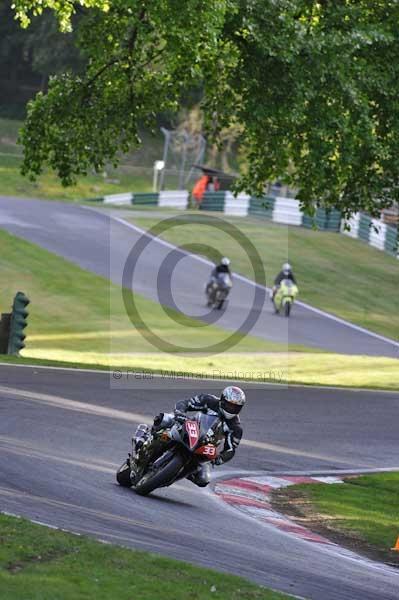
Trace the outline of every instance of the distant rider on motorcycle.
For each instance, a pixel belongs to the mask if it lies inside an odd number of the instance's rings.
[[[211,273],[211,277],[210,280],[207,285],[206,289],[206,293],[208,293],[209,289],[212,285],[217,279],[218,275],[221,273],[227,273],[231,278],[230,263],[230,259],[226,257],[223,257],[218,265],[215,266]]]
[[[239,414],[246,401],[245,394],[241,388],[234,386],[228,386],[222,392],[220,398],[210,394],[198,394],[189,399],[176,402],[174,414],[161,413],[154,418],[153,431],[172,426],[173,422],[187,419],[186,412],[191,411],[213,412],[218,414],[224,426],[225,441],[223,450],[212,464],[220,465],[232,459],[241,440],[243,431],[240,423]],[[206,487],[210,481],[210,466],[208,462],[199,465],[195,473],[189,475],[188,479],[200,487]],[[148,425],[139,425],[134,438],[136,457],[150,433]]]
[[[290,279],[294,284],[298,284],[297,283],[296,279],[293,273],[291,265],[288,263],[284,263],[281,270],[276,277],[274,283],[272,290],[271,300],[273,300],[279,287],[281,283],[284,279]]]

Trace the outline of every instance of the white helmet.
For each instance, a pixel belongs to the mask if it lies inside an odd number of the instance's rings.
[[[221,264],[225,266],[229,266],[230,264],[230,259],[226,257],[223,257],[221,260]]]
[[[290,264],[288,263],[284,263],[282,269],[285,272],[291,272],[292,269]]]
[[[231,419],[238,415],[245,404],[246,400],[245,394],[241,388],[234,386],[230,386],[225,388],[222,392],[220,399],[220,408],[223,415],[226,419]]]

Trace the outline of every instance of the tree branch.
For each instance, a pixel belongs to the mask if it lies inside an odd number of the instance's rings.
[[[85,83],[85,87],[88,88],[109,68],[115,64],[116,64],[121,61],[121,57],[115,57],[109,61],[104,65],[98,71],[90,80]]]
[[[138,32],[138,23],[140,23],[144,22],[146,16],[146,12],[144,7],[143,7],[140,12],[139,16],[138,17],[138,21],[132,30],[127,45],[129,53],[131,56],[133,54],[134,48],[137,40]]]

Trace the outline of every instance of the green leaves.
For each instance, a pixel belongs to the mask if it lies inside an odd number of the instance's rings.
[[[79,7],[84,8],[98,8],[106,13],[109,9],[110,3],[108,0],[77,0],[75,3],[70,0],[14,0],[13,7],[15,9],[16,17],[21,23],[22,27],[26,27],[30,24],[32,16],[41,15],[46,8],[50,9],[54,11],[58,17],[60,25],[62,31],[71,31],[71,18],[76,11],[75,4]]]
[[[396,2],[373,3],[348,1],[344,2],[285,2],[257,1],[241,7],[241,23],[245,23],[242,36],[238,35],[237,18],[226,22],[225,37],[235,40],[240,50],[240,59],[229,81],[240,101],[235,107],[232,102],[229,110],[244,126],[241,144],[247,148],[249,170],[240,184],[248,190],[262,192],[265,180],[278,178],[298,189],[298,195],[306,209],[311,210],[313,202],[340,209],[345,213],[361,209],[375,214],[398,197],[398,144],[399,106],[394,97],[398,92],[398,28],[399,8]],[[223,106],[215,100],[215,111],[223,111]]]
[[[262,194],[266,182],[279,179],[296,188],[304,207],[311,212],[315,203],[338,208],[345,213],[360,209],[375,214],[399,197],[399,43],[399,5],[393,0],[371,3],[365,0],[314,3],[310,0],[210,0],[159,0],[150,4],[137,0],[89,0],[73,3],[61,0],[17,0],[17,15],[25,25],[31,13],[50,6],[56,13],[62,28],[68,29],[73,9],[83,11],[78,30],[79,47],[87,59],[87,68],[79,77],[70,73],[55,77],[50,82],[48,94],[40,95],[28,106],[28,117],[20,138],[25,148],[24,173],[35,177],[46,163],[56,170],[65,184],[71,184],[77,175],[92,169],[101,170],[107,161],[117,161],[119,151],[128,151],[138,143],[137,128],[139,122],[151,124],[155,115],[165,111],[176,111],[182,94],[193,86],[204,88],[203,108],[210,142],[232,123],[241,124],[239,142],[247,160],[248,167],[240,182],[241,189]]]
[[[34,177],[40,174],[44,163],[56,170],[65,186],[71,184],[77,175],[87,173],[89,169],[102,170],[107,161],[117,162],[119,151],[126,152],[138,144],[138,123],[152,124],[156,115],[163,111],[176,111],[181,93],[191,85],[196,84],[211,73],[215,75],[219,43],[220,28],[224,21],[225,2],[217,1],[209,4],[200,0],[189,0],[182,5],[175,0],[163,1],[151,8],[140,2],[127,2],[115,0],[107,13],[93,9],[79,24],[79,45],[88,62],[86,71],[81,77],[69,73],[51,78],[47,95],[39,94],[33,102],[29,102],[27,120],[19,138],[25,149],[23,173]],[[197,20],[200,13],[205,20],[206,26],[201,27]]]

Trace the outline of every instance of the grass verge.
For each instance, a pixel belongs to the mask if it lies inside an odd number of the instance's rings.
[[[390,391],[399,391],[399,377],[398,360],[380,357],[352,356],[333,354],[291,353],[226,353],[209,357],[172,355],[160,353],[100,354],[93,352],[65,351],[54,348],[50,352],[46,350],[24,350],[25,360],[29,362],[29,357],[41,361],[50,356],[64,365],[76,363],[83,368],[103,368],[113,370],[141,371],[201,378],[252,381],[260,383],[281,383],[320,386],[334,386],[352,388],[384,389]]]
[[[337,315],[351,322],[394,339],[399,339],[399,297],[397,293],[399,286],[399,265],[396,259],[361,242],[340,234],[310,230],[299,227],[279,225],[266,220],[228,217],[217,213],[209,213],[236,226],[260,253],[269,286],[283,263],[289,260],[298,279],[300,292],[299,299],[321,309]],[[255,275],[244,246],[239,245],[236,239],[217,229],[200,223],[199,218],[207,214],[195,212],[184,215],[187,224],[169,229],[160,236],[177,245],[188,244],[197,238],[203,244],[217,249],[232,260],[233,270],[254,280]],[[161,219],[151,218],[136,218],[132,216],[134,223],[146,229],[153,227]],[[212,260],[211,250],[203,254]]]
[[[40,526],[21,519],[0,515],[0,587],[2,597],[8,600],[104,600],[109,598],[151,600],[158,597],[173,600],[235,599],[246,600],[281,600],[291,598],[255,585],[242,578],[217,572],[155,555],[102,544],[93,540]]]
[[[85,177],[80,177],[75,185],[70,187],[63,187],[55,174],[47,169],[34,183],[21,175],[20,170],[22,159],[18,154],[0,154],[0,174],[1,184],[0,191],[3,195],[49,199],[76,201],[98,197],[108,194],[113,194],[130,191],[141,192],[151,191],[151,182],[150,177],[142,175],[138,169],[138,175],[119,173],[113,178],[100,175],[89,175]]]
[[[154,161],[162,157],[164,140],[160,131],[156,136],[144,129],[139,133],[143,143],[135,152],[128,156],[124,156],[121,165],[116,169],[108,165],[103,174],[90,174],[86,177],[79,177],[76,185],[66,188],[62,186],[56,176],[49,168],[34,182],[20,175],[20,168],[22,160],[22,147],[17,144],[18,133],[23,121],[0,118],[0,193],[4,195],[75,201],[79,201],[113,193],[118,193],[127,191],[146,192],[152,191],[153,167]],[[168,174],[167,185],[173,185],[176,177],[172,177]]]
[[[293,486],[284,490],[279,490],[274,497],[277,505],[300,517],[300,522],[325,534],[335,540],[374,557],[399,565],[399,553],[391,551],[399,534],[399,472],[366,475],[346,478],[344,484],[309,484]]]
[[[91,273],[56,255],[6,232],[0,231],[0,287],[1,311],[8,311],[15,293],[20,288],[31,299],[28,330],[27,347],[28,352],[43,351],[47,358],[52,358],[52,351],[69,352],[69,358],[76,351],[75,361],[80,362],[79,356],[92,352],[105,361],[108,353],[154,352],[154,346],[142,336],[140,328],[133,326],[126,313],[120,288],[104,278]],[[144,322],[149,323],[156,334],[167,340],[173,339],[174,343],[190,346],[193,335],[193,328],[198,322],[187,317],[181,324],[167,317],[160,305],[136,294],[135,301]],[[286,346],[266,342],[247,335],[235,348],[236,352],[258,352],[285,350]],[[199,347],[216,343],[226,338],[226,332],[217,326],[208,325],[194,328]]]
[[[399,391],[399,380],[397,362],[393,359],[365,357],[352,357],[340,355],[304,355],[300,353],[288,355],[281,353],[256,354],[253,358],[247,354],[226,354],[218,357],[204,358],[195,358],[157,354],[101,355],[94,352],[69,352],[56,349],[50,351],[24,350],[25,356],[17,357],[0,355],[0,364],[13,364],[46,366],[114,371],[161,374],[166,377],[186,377],[210,379],[247,380],[259,383],[324,386],[334,386],[348,388],[362,388],[392,391]],[[340,359],[344,366],[341,372],[337,373],[337,363]]]
[[[154,347],[142,336],[139,328],[133,327],[125,312],[119,287],[111,284],[105,279],[82,269],[65,260],[15,236],[0,231],[0,288],[1,310],[5,312],[10,309],[13,296],[19,288],[31,298],[26,347],[23,353],[27,359],[52,360],[89,367],[121,368],[155,371],[170,370],[214,378],[245,379],[261,382],[285,382],[315,385],[343,385],[399,390],[399,371],[396,360],[387,358],[362,357],[310,352],[288,352],[286,346],[271,343],[248,336],[231,351],[212,356],[183,356],[154,351]],[[177,344],[189,345],[193,334],[192,319],[182,325],[168,318],[160,305],[137,295],[136,301],[143,318],[158,335]],[[214,326],[196,327],[196,340],[202,345],[218,342],[226,337],[226,332]]]
[[[0,266],[2,273],[0,284],[1,311],[9,310],[14,293],[21,288],[31,299],[25,354],[30,359],[49,360],[92,367],[96,365],[106,368],[126,368],[151,371],[170,370],[210,377],[233,379],[246,379],[262,382],[283,382],[324,385],[343,385],[392,389],[399,389],[399,371],[395,359],[354,356],[350,357],[324,353],[304,352],[287,352],[286,346],[270,343],[248,336],[231,351],[213,356],[184,356],[155,352],[153,347],[130,322],[126,315],[119,288],[103,278],[86,271],[59,257],[17,237],[0,231]],[[136,301],[144,320],[164,339],[173,339],[175,343],[189,344],[192,337],[191,321],[187,320],[187,326],[176,323],[167,317],[160,305],[138,296]],[[196,341],[202,344],[213,343],[225,338],[226,332],[214,326],[196,328]]]

